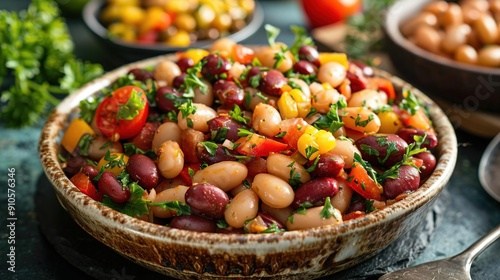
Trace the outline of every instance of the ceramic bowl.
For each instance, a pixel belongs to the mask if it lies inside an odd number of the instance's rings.
[[[500,109],[500,68],[485,67],[465,64],[429,52],[417,46],[404,37],[401,33],[399,27],[406,20],[417,14],[423,6],[433,0],[405,0],[398,2],[388,9],[385,19],[384,29],[386,41],[387,52],[395,68],[403,78],[430,95],[434,96],[454,105],[468,113],[479,110],[498,113]]]
[[[332,226],[270,234],[239,234],[201,233],[171,228],[142,221],[115,211],[93,200],[78,190],[69,180],[61,168],[58,158],[61,138],[72,114],[76,112],[80,101],[93,95],[133,68],[152,66],[165,59],[173,59],[175,56],[160,56],[123,66],[86,85],[62,101],[49,116],[43,128],[39,144],[39,154],[43,168],[61,204],[77,223],[92,236],[125,257],[149,269],[175,278],[186,279],[258,278],[263,277],[274,279],[310,279],[332,274],[353,266],[375,255],[419,223],[426,215],[452,175],[457,158],[457,145],[455,133],[449,121],[440,108],[421,92],[400,79],[378,70],[377,75],[389,78],[399,88],[408,87],[425,102],[430,104],[430,113],[440,144],[436,147],[437,166],[430,178],[414,193],[382,210],[370,213],[363,217]]]
[[[91,32],[106,46],[112,49],[114,54],[117,54],[128,62],[132,62],[151,57],[179,51],[183,51],[189,48],[206,48],[212,44],[215,40],[200,40],[186,47],[180,47],[170,46],[166,44],[159,43],[153,44],[143,44],[131,43],[115,39],[109,37],[106,27],[99,21],[98,16],[107,2],[103,0],[92,0],[84,6],[82,13],[83,21]],[[232,33],[225,37],[229,38],[236,42],[239,42],[251,36],[262,26],[264,19],[264,13],[261,6],[258,1],[255,1],[255,9],[246,26],[236,32]]]

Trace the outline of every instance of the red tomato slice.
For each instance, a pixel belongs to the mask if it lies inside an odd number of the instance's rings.
[[[97,201],[102,201],[103,199],[103,195],[97,191],[96,187],[95,187],[90,179],[86,174],[80,172],[76,174],[69,180],[81,191],[81,192],[87,195],[93,199]]]
[[[265,157],[274,152],[280,152],[286,150],[288,147],[288,145],[268,138],[264,136],[256,134],[253,134],[248,136],[242,137],[234,143],[238,145],[236,151],[241,154],[248,156]]]
[[[97,126],[103,135],[114,140],[131,138],[135,136],[139,133],[146,122],[149,110],[148,100],[144,91],[139,87],[130,85],[119,88],[113,92],[111,96],[104,98],[98,107],[95,114],[95,118]],[[131,104],[132,99],[132,92],[139,97],[134,104]],[[123,112],[129,112],[124,115],[119,113],[121,108]]]
[[[348,186],[352,188],[355,191],[362,196],[367,199],[382,200],[381,193],[381,189],[378,183],[373,180],[368,174],[366,170],[362,165],[357,162],[354,162],[350,171],[348,175]]]
[[[303,134],[308,123],[301,118],[292,118],[294,119],[289,119],[281,121],[280,124],[280,132],[285,132],[284,136],[282,138],[284,142],[294,149],[297,149],[297,144],[298,140]]]

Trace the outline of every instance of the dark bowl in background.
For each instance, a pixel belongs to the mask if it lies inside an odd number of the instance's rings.
[[[207,48],[216,40],[200,40],[186,47],[180,47],[170,46],[164,43],[150,44],[140,44],[130,43],[115,39],[109,37],[107,29],[98,19],[100,12],[106,4],[106,0],[92,0],[84,6],[82,14],[83,19],[86,25],[94,35],[98,37],[101,42],[113,50],[113,53],[115,53],[128,62],[132,62],[155,56],[182,51],[192,48]],[[255,1],[255,10],[245,27],[238,31],[223,37],[229,38],[236,42],[239,42],[253,35],[262,25],[264,21],[264,13],[261,6],[258,1]]]
[[[388,54],[395,68],[399,72],[400,76],[428,94],[429,96],[438,98],[448,103],[470,112],[479,110],[485,112],[500,113],[500,68],[483,67],[461,63],[432,53],[420,48],[405,38],[401,33],[399,27],[403,22],[419,12],[423,6],[433,0],[401,0],[388,9],[384,24],[385,41]]]

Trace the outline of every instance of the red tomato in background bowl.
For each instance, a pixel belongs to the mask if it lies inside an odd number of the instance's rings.
[[[110,138],[127,139],[131,138],[139,134],[147,119],[149,110],[149,106],[146,94],[140,87],[134,86],[125,86],[115,90],[112,95],[108,96],[102,100],[97,109],[95,115],[95,121],[97,126],[103,135]]]
[[[357,13],[362,10],[362,0],[301,0],[301,4],[304,12],[312,28],[323,26],[335,23],[342,21],[346,19],[352,15]]]

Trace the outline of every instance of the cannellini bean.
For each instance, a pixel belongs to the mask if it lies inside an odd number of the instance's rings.
[[[171,140],[166,140],[160,147],[157,153],[158,155],[158,167],[160,172],[162,176],[168,179],[173,178],[180,174],[184,166],[184,155],[178,143]]]
[[[348,107],[338,111],[344,123],[345,127],[351,129],[355,131],[367,133],[376,133],[380,129],[381,123],[379,117],[372,111],[366,108],[360,107]]]
[[[437,27],[438,23],[437,17],[434,13],[426,11],[424,11],[419,14],[403,24],[400,29],[403,35],[408,37],[413,35],[419,27],[426,26],[430,27],[432,28]]]
[[[271,96],[261,93],[258,89],[251,87],[246,87],[245,89],[244,87],[245,97],[245,107],[250,110],[254,110],[257,105],[261,103],[269,104],[269,100],[273,100],[278,101],[277,97],[273,96]]]
[[[238,62],[234,62],[231,67],[228,73],[230,76],[235,78],[239,79],[243,72],[245,71],[246,67],[246,66]]]
[[[185,184],[185,181],[182,179],[178,177],[176,178],[163,180],[154,188],[157,193],[159,193],[167,189],[173,188],[178,186],[181,185]]]
[[[152,144],[152,149],[153,151],[157,151],[164,142],[169,140],[174,141],[180,144],[181,142],[181,130],[177,123],[171,122],[165,122],[159,126],[153,137]]]
[[[277,54],[282,52],[282,48],[288,48],[285,44],[278,42],[273,46],[264,46],[259,48],[255,50],[255,54],[259,61],[261,62],[262,66],[270,68],[275,68],[276,60],[275,58]],[[293,67],[293,55],[290,51],[286,51],[283,60],[277,65],[276,69],[283,73],[289,70]]]
[[[157,65],[154,72],[154,77],[156,81],[163,81],[167,83],[165,84],[171,86],[174,78],[182,74],[182,72],[179,67],[176,63],[170,60],[164,60]]]
[[[476,64],[478,61],[478,54],[476,50],[472,46],[468,45],[460,45],[455,51],[454,57],[457,61],[470,64]]]
[[[352,167],[352,164],[354,160],[354,154],[356,153],[361,154],[359,150],[354,144],[351,140],[347,139],[337,138],[335,147],[333,148],[331,152],[332,152],[339,155],[343,157],[345,163],[344,167],[348,169]]]
[[[232,53],[232,51],[233,47],[237,44],[232,39],[226,38],[220,38],[213,42],[209,49],[211,53],[217,52],[222,54],[227,57],[228,55]]]
[[[288,219],[286,226],[288,230],[297,230],[308,229],[321,226],[332,225],[338,224],[343,222],[341,213],[338,209],[334,209],[334,215],[328,218],[322,218],[321,212],[325,206],[320,206],[318,207],[313,207],[307,209],[305,214],[299,213],[294,213],[291,219]]]
[[[252,219],[256,217],[259,209],[259,197],[250,189],[245,189],[237,194],[231,201],[227,207],[224,214],[226,222],[231,226],[235,228],[242,228],[247,220]]]
[[[294,192],[291,186],[287,182],[280,178],[276,176],[270,174],[264,173],[260,173],[255,176],[252,185],[252,189],[259,197],[263,202],[271,207],[278,208],[284,208],[290,206],[293,201],[294,197]]]
[[[312,107],[316,109],[319,113],[325,114],[329,111],[331,104],[334,104],[338,102],[342,96],[336,89],[323,89],[325,90],[316,91],[312,94],[311,103]]]
[[[236,187],[242,183],[248,175],[248,171],[247,167],[243,164],[235,161],[223,161],[210,165],[207,167],[196,172],[193,177],[193,183],[209,183],[216,186],[225,191],[228,191]]]
[[[276,176],[288,182],[292,180],[298,179],[302,184],[312,179],[311,177],[302,164],[297,163],[294,159],[289,156],[282,154],[276,153],[268,156],[266,163],[268,173]],[[293,176],[293,178],[290,177]]]
[[[329,62],[320,66],[317,76],[318,80],[323,83],[327,83],[330,84],[334,89],[338,86],[343,82],[346,77],[347,71],[346,73],[346,69],[342,64],[335,62]]]
[[[445,34],[443,38],[441,43],[441,47],[444,51],[448,53],[452,53],[461,45],[466,44],[469,33],[470,35],[471,30],[470,26],[466,24],[458,24],[450,26],[446,29]]]
[[[496,45],[488,45],[479,50],[478,55],[478,64],[480,65],[492,67],[499,67],[500,65],[500,46]]]
[[[348,107],[364,107],[373,110],[381,107],[387,104],[388,100],[387,99],[387,95],[376,90],[372,89],[366,89],[359,91],[352,94],[348,102]]]
[[[182,109],[178,114],[178,124],[181,129],[193,128],[194,129],[203,132],[208,132],[209,128],[207,122],[209,120],[216,117],[217,115],[216,111],[210,107],[206,106],[205,104],[197,103],[192,103],[192,106],[196,107],[196,111],[186,116],[183,116]]]
[[[339,187],[339,190],[337,194],[331,198],[331,202],[332,206],[339,210],[343,214],[348,208],[350,204],[353,193],[353,192],[352,188],[348,187],[347,181],[346,180],[337,178],[337,182]]]
[[[203,83],[207,86],[206,91],[204,92],[198,87],[194,88],[194,93],[193,102],[203,104],[209,106],[209,107],[213,105],[214,100],[214,96],[212,84],[208,81],[203,79]]]
[[[272,106],[267,104],[259,103],[255,108],[252,117],[252,127],[261,134],[268,137],[272,137],[276,136],[279,132],[279,125],[282,120],[281,116],[278,110]]]
[[[445,27],[450,26],[461,24],[463,21],[463,15],[461,7],[456,3],[449,3],[448,6],[447,10],[442,13],[442,14],[438,15],[438,22],[439,22],[441,26]]]
[[[166,189],[156,194],[156,196],[153,202],[165,202],[178,201],[185,204],[185,194],[189,187],[183,185],[179,185],[173,188]],[[153,206],[152,208],[153,216],[161,218],[168,218],[172,217],[174,213],[168,208],[164,209],[159,206]]]
[[[497,42],[499,37],[499,29],[495,20],[492,16],[485,14],[475,21],[473,28],[477,33],[480,40],[483,44],[492,44]]]
[[[425,5],[424,9],[422,10],[425,11],[430,12],[437,16],[445,12],[448,8],[448,2],[443,0],[439,0],[441,1],[433,1]]]
[[[113,142],[108,139],[101,136],[97,136],[97,137],[93,139],[90,143],[88,151],[88,154],[89,158],[95,161],[99,160],[104,157],[106,153],[109,150],[112,154],[113,152],[118,153],[122,153],[123,151],[123,147],[121,143],[119,142]]]
[[[275,208],[268,205],[264,203],[261,203],[261,207],[262,211],[267,213],[269,214],[280,222],[282,223],[280,224],[286,225],[287,221],[290,216],[294,211],[293,207],[289,206],[284,208]]]
[[[441,33],[436,29],[426,25],[418,27],[411,39],[418,46],[424,49],[434,53],[439,53],[441,45],[442,39]]]

